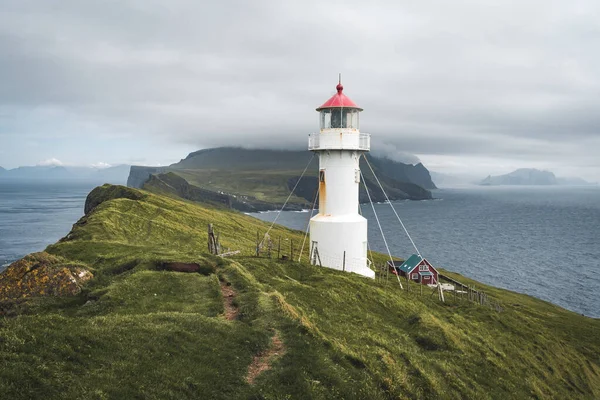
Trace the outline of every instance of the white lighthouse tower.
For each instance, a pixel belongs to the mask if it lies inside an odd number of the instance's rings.
[[[363,111],[343,93],[342,81],[336,87],[337,93],[322,105],[316,109],[320,114],[320,133],[309,134],[309,150],[316,152],[319,157],[319,213],[310,220],[311,259],[326,267],[353,272],[372,278],[376,275],[368,266],[367,253],[367,220],[359,214],[359,186],[361,178],[359,163],[361,155],[370,150],[370,135],[359,131],[359,112]]]

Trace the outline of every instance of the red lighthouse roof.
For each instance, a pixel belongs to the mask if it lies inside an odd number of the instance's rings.
[[[328,100],[322,105],[315,110],[320,112],[322,109],[335,108],[354,108],[360,111],[364,110],[357,105],[348,97],[343,93],[343,86],[340,82],[336,87],[337,93]]]

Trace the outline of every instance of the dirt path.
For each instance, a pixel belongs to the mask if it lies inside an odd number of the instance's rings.
[[[271,340],[269,348],[255,356],[249,367],[246,379],[249,384],[253,384],[256,378],[263,372],[270,369],[272,361],[277,357],[282,355],[285,353],[285,349],[277,331],[275,333]]]
[[[231,285],[227,282],[221,281],[220,284],[223,297],[225,316],[226,319],[231,321],[236,319],[239,313],[239,309],[233,304],[234,299],[236,294]]]

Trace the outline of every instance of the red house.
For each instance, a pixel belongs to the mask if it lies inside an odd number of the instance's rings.
[[[422,284],[438,284],[438,271],[425,259],[417,254],[413,254],[405,262],[394,262],[393,266],[396,273],[403,277],[409,277],[409,279]],[[389,260],[387,264],[391,266],[391,262]]]

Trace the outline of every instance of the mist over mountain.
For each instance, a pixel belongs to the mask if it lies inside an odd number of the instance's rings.
[[[400,182],[410,182],[418,185],[426,189],[435,189],[437,188],[431,177],[430,173],[424,165],[420,161],[415,165],[398,162],[387,157],[381,158],[375,157],[371,155],[367,155],[367,158],[375,168],[385,175]]]
[[[480,176],[469,175],[463,174],[451,174],[434,171],[429,170],[430,174],[433,181],[437,187],[448,187],[455,186],[474,185],[478,184],[481,180]]]
[[[415,165],[421,163],[421,160],[416,155],[405,152],[400,150],[394,145],[389,143],[381,142],[375,139],[373,143],[374,144],[373,148],[369,153],[369,155],[379,158],[386,158],[399,163]]]
[[[488,176],[479,183],[482,185],[490,186],[501,185],[556,185],[557,181],[555,175],[551,172],[528,168],[521,168],[507,174],[496,176]]]
[[[521,185],[538,186],[558,185],[569,186],[578,186],[597,185],[597,183],[590,182],[578,177],[557,177],[553,172],[535,169],[536,168],[521,168],[507,174],[499,175],[489,175],[485,178],[471,174],[458,174],[433,171],[429,171],[433,182],[439,187],[457,187],[473,185],[490,186],[512,185],[517,186]]]
[[[560,185],[582,186],[591,185],[596,185],[599,183],[591,182],[590,182],[578,177],[557,177],[557,183]]]
[[[580,178],[557,178],[552,172],[529,168],[522,168],[507,174],[496,176],[488,176],[478,184],[486,186],[507,185],[588,185],[593,184]]]

